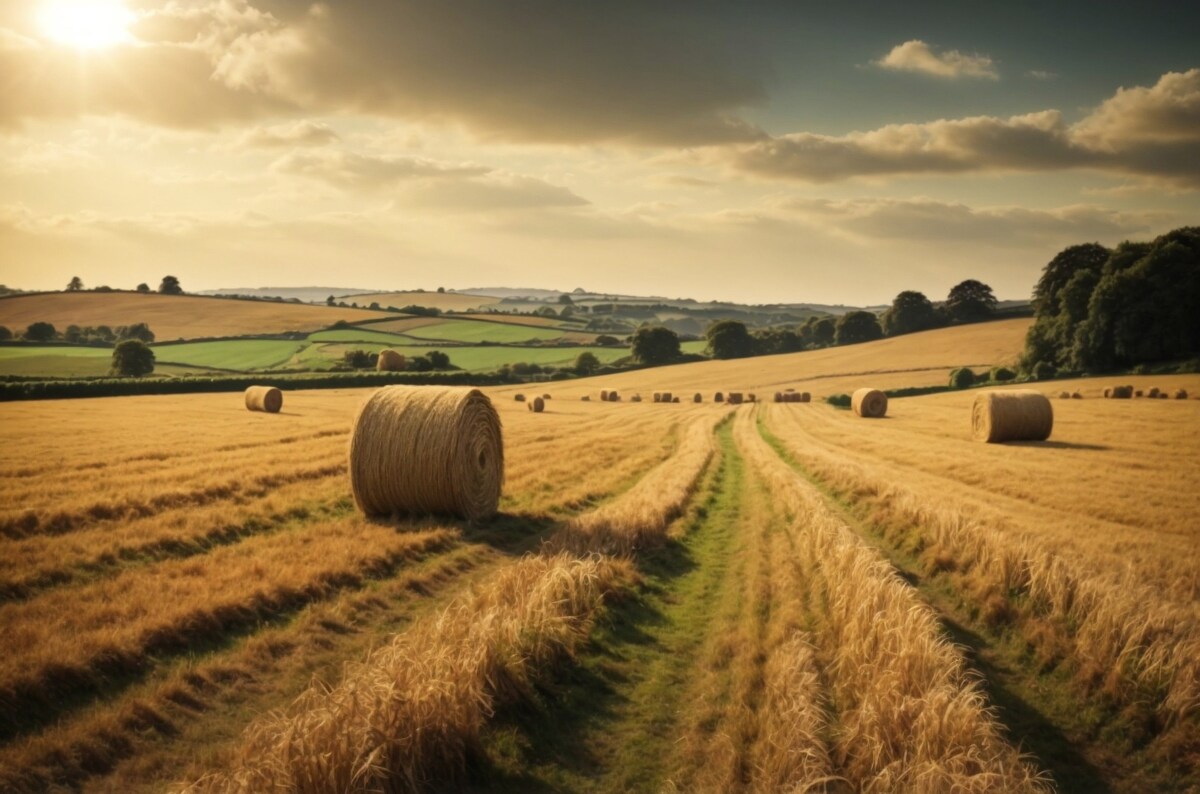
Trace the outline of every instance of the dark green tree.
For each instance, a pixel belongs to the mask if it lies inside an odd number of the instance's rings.
[[[0,341],[7,341],[12,339],[13,335],[11,330],[5,326],[0,326]]]
[[[138,339],[148,344],[155,341],[155,336],[146,323],[136,323],[132,325],[119,327],[116,332],[116,337],[119,340],[132,339]]]
[[[558,303],[563,305],[568,306],[574,305],[574,302],[570,295],[564,293],[560,295],[558,299]]]
[[[746,357],[754,355],[756,351],[755,339],[749,333],[744,323],[733,320],[724,320],[711,324],[705,333],[708,352],[715,359],[732,359]]]
[[[828,347],[834,343],[836,331],[836,322],[832,317],[819,318],[813,325],[811,333],[812,340],[811,345],[815,347]]]
[[[81,278],[75,275],[70,281],[66,289],[72,292],[83,290],[84,286]]]
[[[139,293],[148,293],[151,291],[149,285],[144,282],[137,284],[136,291]]]
[[[169,274],[163,278],[158,289],[159,293],[163,294],[178,295],[184,294],[178,278]]]
[[[575,361],[574,368],[575,372],[582,376],[588,376],[593,374],[601,367],[601,362],[595,354],[589,351],[584,351],[578,355]]]
[[[803,349],[804,344],[797,332],[789,328],[774,327],[755,331],[753,335],[755,345],[754,350],[756,355],[796,352]]]
[[[40,342],[50,341],[57,335],[57,331],[54,325],[47,322],[34,322],[28,326],[23,335],[26,340]]]
[[[77,325],[71,324],[63,333],[63,339],[69,342],[76,343],[83,341],[85,337],[84,329]]]
[[[987,319],[994,314],[997,302],[991,287],[977,280],[970,279],[960,282],[951,289],[945,303],[946,312],[952,321],[959,323],[975,322]]]
[[[449,355],[441,351],[435,350],[431,350],[426,355],[433,369],[442,370],[450,368],[450,359]]]
[[[666,364],[679,358],[681,348],[678,335],[669,329],[659,326],[644,326],[634,333],[632,341],[632,353],[637,362],[654,365]]]
[[[121,377],[140,377],[153,373],[155,364],[155,356],[153,350],[145,343],[137,339],[128,339],[117,344],[113,351],[111,373]]]
[[[597,345],[604,346],[616,346],[620,344],[620,340],[613,336],[604,334],[601,334],[596,337],[595,341]]]
[[[922,292],[909,290],[900,292],[895,298],[891,306],[881,317],[881,326],[886,336],[894,336],[927,330],[938,325],[939,317],[931,301]]]
[[[878,319],[874,313],[866,311],[854,311],[844,315],[836,322],[835,342],[839,345],[853,344],[881,339],[883,335]]]

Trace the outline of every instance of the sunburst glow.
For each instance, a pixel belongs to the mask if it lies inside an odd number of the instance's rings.
[[[96,49],[114,45],[130,40],[128,28],[136,16],[119,0],[44,0],[38,15],[38,22],[44,34],[58,43],[82,49]]]

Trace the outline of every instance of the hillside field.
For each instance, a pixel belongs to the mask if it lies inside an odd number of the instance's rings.
[[[280,415],[247,412],[238,393],[0,403],[0,588],[0,790],[303,791],[305,779],[392,790],[587,791],[1189,791],[1200,785],[1200,526],[1200,400],[1100,400],[1102,388],[1120,382],[1200,394],[1200,375],[1139,376],[1032,384],[1047,393],[1079,389],[1084,399],[1052,400],[1056,421],[1049,441],[986,445],[970,440],[971,390],[891,400],[886,419],[863,420],[820,399],[857,388],[944,385],[951,367],[1009,364],[1018,356],[1028,319],[933,331],[848,347],[724,362],[702,362],[574,381],[488,389],[503,424],[507,472],[499,516],[481,525],[436,518],[365,519],[355,510],[346,475],[347,438],[366,390],[288,392]],[[789,387],[816,395],[809,404],[772,404],[770,395]],[[758,404],[714,404],[714,391],[757,392]],[[513,396],[551,394],[539,415]],[[681,404],[653,404],[652,391],[678,393]],[[600,389],[620,389],[621,402],[599,402]]]

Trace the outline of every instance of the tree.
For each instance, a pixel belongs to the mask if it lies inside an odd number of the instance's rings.
[[[558,299],[558,303],[566,306],[570,306],[574,304],[573,299],[567,294],[565,293],[560,295]]]
[[[724,320],[713,324],[706,330],[707,349],[715,359],[731,359],[751,356],[755,354],[755,340],[749,333],[744,323],[732,320]]]
[[[1045,267],[1042,275],[1034,288],[1033,299],[1035,309],[1038,315],[1057,315],[1061,308],[1062,292],[1080,271],[1089,271],[1099,274],[1111,254],[1110,250],[1097,243],[1090,243],[1068,247],[1055,256]]]
[[[681,350],[678,335],[669,329],[659,326],[645,326],[638,329],[633,336],[632,347],[633,358],[642,363],[656,365],[665,364],[678,358]]]
[[[145,343],[137,339],[128,339],[117,344],[112,354],[112,374],[123,377],[142,377],[153,372],[155,364],[155,356],[153,350]]]
[[[881,326],[886,335],[893,336],[921,331],[935,327],[938,323],[937,313],[931,301],[920,291],[903,291],[895,297],[890,308],[883,314]]]
[[[754,331],[755,355],[796,352],[804,349],[804,343],[800,335],[791,329],[775,327]]]
[[[450,368],[450,357],[446,353],[436,350],[431,350],[426,355],[433,369],[443,370]]]
[[[0,341],[7,341],[12,339],[13,335],[10,329],[5,326],[0,326]]]
[[[981,321],[988,318],[995,312],[997,301],[990,286],[973,279],[968,279],[957,284],[950,290],[945,305],[947,313],[954,322],[965,323]]]
[[[34,322],[28,326],[23,335],[26,340],[40,342],[51,341],[57,334],[57,330],[53,325],[47,322]]]
[[[326,305],[332,307],[336,305],[336,298],[332,295],[328,295],[325,301]]]
[[[436,289],[439,294],[444,294],[446,290],[445,289],[444,287],[440,286]]]
[[[588,376],[594,374],[601,367],[601,362],[595,354],[589,351],[586,351],[579,354],[575,361],[574,368],[575,372],[582,376]]]
[[[535,313],[536,315],[554,318],[558,316],[557,312],[552,307],[546,306],[538,308]]]
[[[836,322],[835,339],[836,344],[841,345],[853,344],[881,339],[883,335],[878,319],[874,313],[860,310],[845,314]]]
[[[597,345],[604,346],[616,346],[620,344],[620,340],[613,336],[604,334],[601,334],[596,337],[595,341]]]
[[[75,292],[83,290],[84,286],[82,279],[77,276],[72,277],[72,278],[67,286],[67,291]]]
[[[148,293],[151,291],[149,285],[144,282],[137,284],[136,291],[139,293]]]
[[[833,318],[826,317],[818,320],[813,324],[811,333],[812,339],[812,344],[817,347],[826,347],[833,344],[836,331],[836,324]]]
[[[158,290],[162,294],[179,295],[183,294],[183,290],[180,284],[179,279],[174,276],[168,275],[163,278]]]
[[[85,337],[83,329],[79,326],[71,323],[63,333],[64,340],[74,343],[83,341]]]
[[[116,337],[118,340],[137,339],[149,344],[155,341],[155,335],[144,321],[143,323],[136,323],[132,325],[119,327],[116,332]]]

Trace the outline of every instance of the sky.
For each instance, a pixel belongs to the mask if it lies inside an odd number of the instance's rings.
[[[1200,220],[1200,5],[1179,2],[815,3],[522,0],[360,0],[320,3],[279,0],[0,0],[0,284],[27,289],[57,289],[79,275],[87,286],[127,288],[175,274],[187,290],[263,286],[350,286],[384,290],[509,286],[742,301],[878,305],[911,288],[938,299],[963,278],[981,279],[1002,299],[1026,299],[1044,264],[1069,244],[1145,239]]]

